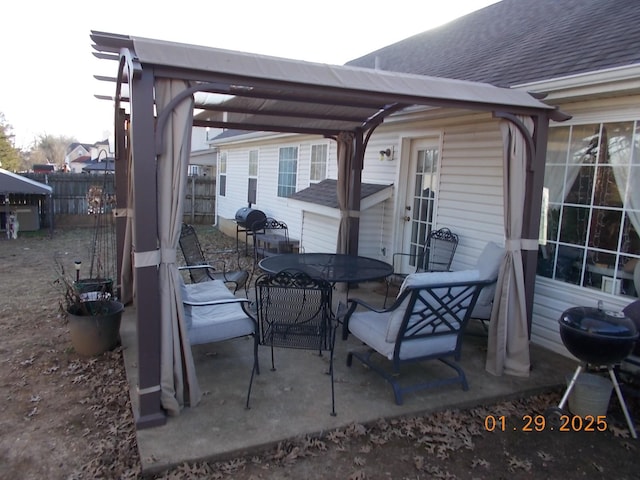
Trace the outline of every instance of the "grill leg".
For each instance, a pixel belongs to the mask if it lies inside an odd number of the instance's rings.
[[[558,406],[559,409],[563,409],[568,399],[569,395],[573,388],[576,382],[579,375],[583,369],[583,365],[581,363],[577,368],[564,394]]]
[[[608,369],[609,373],[621,406],[627,422],[630,431],[633,438],[637,440],[637,434],[635,429],[634,424],[630,416],[626,403],[624,399],[618,382],[612,366],[609,366]]]

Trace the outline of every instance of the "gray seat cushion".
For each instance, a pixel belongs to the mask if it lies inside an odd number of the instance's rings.
[[[243,299],[236,298],[223,282],[218,280],[214,280],[201,283],[189,284],[181,284],[182,302],[207,302],[222,301],[227,303],[199,306],[184,304],[185,322],[187,327],[189,340],[192,345],[226,340],[254,333],[254,323],[247,315],[242,308],[241,303]]]
[[[387,341],[386,336],[390,314],[382,314],[370,311],[354,312],[349,322],[349,329],[352,334],[382,355],[392,361],[395,345],[395,340],[391,342]],[[455,334],[405,341],[403,342],[400,352],[400,359],[410,359],[426,355],[430,352],[436,352],[441,353],[455,350],[456,346],[457,338]]]

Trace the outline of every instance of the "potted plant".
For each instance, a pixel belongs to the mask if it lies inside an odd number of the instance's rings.
[[[68,320],[72,345],[77,353],[84,356],[96,356],[113,349],[120,344],[119,329],[124,308],[123,304],[116,299],[113,294],[110,281],[97,279],[90,282],[79,278],[79,262],[76,262],[76,280],[72,279],[66,275],[62,264],[57,262],[59,270],[57,282],[61,287],[63,295],[60,305],[61,310]]]

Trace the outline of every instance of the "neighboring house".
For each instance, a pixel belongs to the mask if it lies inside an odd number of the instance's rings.
[[[82,173],[97,174],[113,174],[115,171],[115,161],[114,157],[107,157],[100,160],[92,160],[87,163],[83,166],[81,171]]]
[[[68,146],[66,155],[65,156],[65,163],[71,167],[72,163],[76,160],[85,157],[92,158],[91,151],[93,146],[91,144],[73,143]]]
[[[69,171],[72,173],[82,173],[83,168],[92,163],[91,157],[88,155],[84,155],[86,156],[81,156],[76,158],[70,162],[68,164]]]
[[[87,167],[89,169],[84,171],[92,171],[95,167],[95,163],[103,161],[109,157],[113,161],[114,154],[107,139],[90,144],[73,143],[69,145],[65,158],[65,162],[70,172],[77,173],[81,173]]]
[[[217,149],[211,148],[209,141],[212,135],[215,136],[221,132],[221,129],[213,129],[201,127],[195,127],[192,129],[191,150],[191,156],[189,164],[189,175],[214,177],[216,172],[217,153]]]
[[[531,336],[533,342],[566,354],[559,336],[557,320],[566,308],[577,305],[595,306],[601,299],[607,308],[618,310],[640,295],[640,29],[640,4],[634,0],[539,0],[535,1],[505,0],[454,21],[376,51],[347,64],[353,66],[485,82],[547,95],[544,100],[572,116],[570,121],[550,126],[545,182],[545,197]],[[414,108],[389,117],[371,137],[366,151],[362,175],[363,187],[376,184],[379,188],[368,202],[362,201],[359,253],[391,262],[393,252],[406,251],[423,241],[430,228],[449,227],[461,237],[452,269],[471,267],[486,241],[504,243],[502,141],[498,122],[487,114]],[[323,138],[303,135],[226,131],[211,142],[219,149],[217,208],[220,228],[235,236],[234,212],[248,204],[288,224],[290,236],[298,238],[304,251],[335,251],[339,210],[325,202],[332,192],[314,193],[323,179],[337,179],[336,143]]]

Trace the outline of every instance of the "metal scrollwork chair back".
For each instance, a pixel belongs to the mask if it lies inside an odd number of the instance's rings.
[[[336,321],[331,309],[332,295],[332,286],[324,280],[311,278],[303,272],[291,271],[283,271],[273,275],[263,275],[255,281],[256,307],[256,319],[259,331],[258,338],[259,345],[271,347],[272,370],[276,370],[274,348],[306,349],[318,351],[320,356],[325,351],[329,351],[329,373],[331,380],[331,414],[335,416],[335,398],[333,372],[333,362],[336,328]],[[252,374],[247,397],[247,407],[248,409],[253,380]]]
[[[449,271],[459,242],[459,237],[448,228],[444,227],[437,230],[432,230],[428,237],[426,244],[418,251],[414,253],[393,253],[393,262],[394,272],[387,280],[385,299],[384,305],[386,306],[390,284],[394,283],[400,285],[408,274],[400,272],[402,256],[410,259],[410,264],[415,266],[413,273],[441,271]]]

